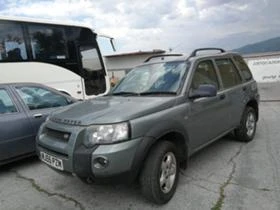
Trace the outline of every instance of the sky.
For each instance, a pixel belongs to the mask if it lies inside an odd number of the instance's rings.
[[[87,25],[99,33],[114,37],[117,50],[117,53],[127,52],[144,51],[156,49],[161,49],[167,51],[189,53],[195,48],[204,47],[221,47],[228,50],[237,48],[242,46],[278,36],[280,35],[280,0],[171,0],[71,0],[0,0],[0,15],[9,16],[15,16],[76,22]],[[104,49],[107,48],[103,40]]]

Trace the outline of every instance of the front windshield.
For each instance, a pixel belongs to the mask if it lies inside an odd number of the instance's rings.
[[[150,64],[145,65],[137,67],[130,71],[126,76],[112,92],[112,94],[125,93],[136,93],[140,94],[147,93],[175,93],[178,91],[183,77],[187,71],[187,63],[183,61],[169,62]]]

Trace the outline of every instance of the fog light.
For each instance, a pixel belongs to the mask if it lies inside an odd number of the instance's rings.
[[[63,137],[65,140],[68,140],[70,135],[68,134],[64,134]]]
[[[106,168],[109,164],[109,160],[105,157],[98,157],[94,159],[93,162],[93,166],[98,169]]]

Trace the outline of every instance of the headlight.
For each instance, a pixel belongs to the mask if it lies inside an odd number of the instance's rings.
[[[84,141],[85,146],[90,147],[91,147],[96,144],[108,144],[120,141],[127,140],[128,138],[129,132],[129,128],[128,123],[118,123],[120,124],[105,125],[101,125],[91,126],[87,129],[86,133],[86,137]]]

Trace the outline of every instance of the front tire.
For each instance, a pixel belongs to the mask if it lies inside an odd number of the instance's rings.
[[[235,135],[237,140],[245,142],[249,142],[250,141],[254,138],[256,130],[257,123],[256,112],[252,107],[246,107],[246,109],[244,111],[239,127],[235,129]]]
[[[179,171],[179,167],[178,152],[176,146],[170,142],[164,141],[159,143],[153,147],[145,161],[140,177],[140,182],[142,190],[143,195],[149,200],[157,204],[164,204],[168,202],[173,196],[175,192],[177,186]]]

